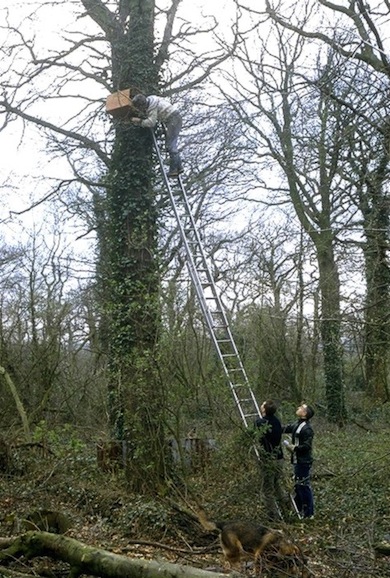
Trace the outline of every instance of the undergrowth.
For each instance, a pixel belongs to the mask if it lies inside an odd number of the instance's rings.
[[[168,485],[164,495],[153,497],[128,494],[122,469],[104,473],[97,467],[95,445],[91,440],[79,439],[74,432],[48,432],[41,423],[36,438],[38,450],[22,446],[13,452],[14,471],[0,477],[1,512],[0,519],[2,536],[12,534],[14,516],[22,516],[31,509],[50,508],[65,511],[73,520],[74,536],[89,543],[95,541],[109,549],[136,539],[176,544],[179,548],[207,544],[202,531],[186,513],[191,506],[194,511],[201,505],[211,519],[243,518],[266,523],[261,494],[259,468],[253,449],[253,439],[244,431],[221,432],[206,466],[195,470],[178,471]],[[303,523],[293,515],[276,525],[300,544],[307,554],[314,576],[328,578],[383,578],[390,576],[388,558],[374,558],[374,545],[383,540],[389,541],[390,527],[390,454],[389,446],[390,418],[387,405],[359,412],[349,426],[339,429],[320,418],[312,420],[315,432],[314,447],[313,489],[315,500],[315,519]],[[285,487],[292,488],[292,466],[285,459]],[[202,567],[202,559],[198,557],[192,564]]]
[[[389,441],[390,427],[386,410],[374,410],[369,417],[364,413],[364,420],[340,429],[328,424],[325,420],[312,419],[315,432],[314,445],[313,488],[315,503],[315,519],[303,522],[293,515],[277,526],[299,540],[314,561],[315,575],[345,578],[362,578],[390,576],[388,559],[375,559],[373,546],[384,540],[389,542],[390,534],[390,456]],[[264,524],[266,519],[262,504],[258,466],[247,438],[241,434],[219,441],[220,450],[214,457],[208,476],[212,483],[204,484],[200,476],[192,478],[192,487],[197,496],[201,496],[206,508],[211,516],[219,519],[240,518],[253,519]],[[286,458],[285,463],[285,483],[287,488],[292,489],[292,467]]]

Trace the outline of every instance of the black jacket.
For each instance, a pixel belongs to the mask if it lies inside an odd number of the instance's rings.
[[[295,447],[290,460],[294,463],[307,464],[312,464],[313,460],[312,452],[312,448],[314,433],[313,429],[309,420],[303,420],[301,419],[296,422],[283,427],[283,433],[292,433],[292,443]],[[304,421],[304,423],[298,434],[297,432],[298,428]]]
[[[259,428],[266,426],[268,426],[261,438],[260,443],[264,451],[268,454],[277,459],[283,459],[283,453],[281,448],[282,426],[280,420],[274,415],[256,418],[255,426]]]

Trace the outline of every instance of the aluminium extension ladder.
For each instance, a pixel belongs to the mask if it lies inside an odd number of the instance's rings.
[[[213,275],[208,263],[181,176],[178,176],[174,186],[167,175],[156,136],[152,129],[154,144],[161,170],[167,189],[187,258],[187,268],[196,291],[200,306],[209,331],[241,418],[246,428],[252,426],[256,418],[261,416],[259,406],[252,390],[245,370],[233,337],[223,305],[218,293]],[[289,495],[294,510],[298,517],[302,517],[296,505],[294,493],[292,491]],[[259,464],[261,461],[259,447],[253,443],[253,449]],[[275,501],[276,506],[280,519],[283,520],[283,514],[279,503]],[[175,194],[176,182],[180,191],[179,195]]]
[[[261,416],[258,404],[251,388],[230,328],[228,320],[221,300],[218,293],[213,275],[208,263],[191,209],[182,179],[180,175],[174,181],[169,179],[166,173],[161,152],[154,131],[152,130],[154,144],[161,170],[167,189],[187,258],[187,267],[197,295],[201,309],[217,353],[241,417],[246,427],[253,426],[255,419]],[[254,446],[257,458],[259,458],[258,449]],[[180,193],[175,192],[180,188]]]

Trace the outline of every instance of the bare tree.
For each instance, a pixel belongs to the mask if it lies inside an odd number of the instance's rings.
[[[25,246],[20,244],[12,257],[2,264],[0,283],[1,290],[0,311],[0,363],[11,380],[31,431],[42,421],[46,421],[48,429],[69,421],[76,425],[87,421],[104,426],[104,414],[92,420],[94,410],[102,405],[101,401],[105,382],[100,376],[101,372],[95,361],[96,357],[85,304],[88,282],[77,277],[70,264],[72,256],[58,232],[54,232],[49,244],[53,241],[52,246],[48,247],[48,234],[46,229],[46,239],[37,231]],[[2,387],[3,404],[11,409],[4,414],[4,423],[9,425],[14,422],[13,404],[7,403],[8,397]]]
[[[228,77],[236,92],[233,97],[226,95],[241,121],[248,126],[250,138],[258,139],[261,166],[266,174],[273,167],[272,175],[264,187],[268,192],[268,202],[276,204],[291,202],[302,228],[309,237],[315,249],[318,266],[321,297],[321,330],[328,413],[330,419],[343,424],[345,416],[343,361],[341,338],[340,279],[337,261],[337,232],[342,225],[343,207],[342,181],[338,171],[344,145],[342,128],[348,119],[342,112],[341,107],[324,97],[317,98],[316,91],[304,84],[299,69],[301,58],[305,53],[305,40],[279,29],[275,30],[276,50],[269,49],[260,31],[256,40],[243,38],[239,56],[243,73]],[[253,42],[261,58],[253,58]]]
[[[365,239],[364,249],[367,292],[365,314],[366,323],[365,338],[365,375],[368,393],[387,401],[390,395],[388,376],[390,332],[388,314],[390,291],[390,276],[388,262],[389,207],[386,201],[390,170],[388,150],[390,137],[388,97],[390,73],[390,64],[385,32],[390,18],[390,7],[388,3],[366,2],[359,0],[345,4],[320,0],[321,9],[316,10],[310,1],[305,4],[307,13],[316,14],[317,18],[302,20],[292,18],[287,20],[279,5],[274,7],[271,2],[267,2],[267,14],[280,26],[293,32],[314,43],[324,43],[341,56],[339,65],[344,72],[354,66],[365,71],[365,82],[360,71],[358,83],[352,81],[348,73],[350,90],[339,93],[335,79],[343,76],[335,68],[329,78],[329,70],[320,80],[318,88],[345,108],[350,114],[355,141],[351,146],[350,180],[354,180],[354,192],[353,201],[362,213]]]

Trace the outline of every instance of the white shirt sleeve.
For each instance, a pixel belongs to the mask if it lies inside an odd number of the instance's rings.
[[[148,115],[146,119],[142,120],[141,125],[141,127],[150,128],[154,127],[156,125],[158,118],[158,114],[157,107],[155,107],[148,111]]]

